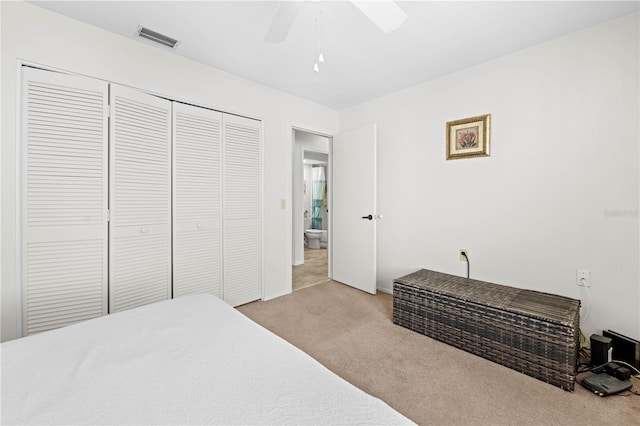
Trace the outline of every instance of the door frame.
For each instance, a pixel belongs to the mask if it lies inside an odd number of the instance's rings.
[[[289,267],[290,272],[295,262],[294,241],[293,243],[294,234],[293,229],[295,220],[296,206],[294,206],[294,198],[293,194],[294,184],[294,176],[293,161],[298,159],[294,159],[295,139],[296,141],[295,132],[298,131],[307,133],[322,137],[327,138],[328,142],[327,189],[327,200],[329,209],[327,217],[328,221],[328,239],[327,243],[328,265],[328,278],[332,278],[332,232],[333,212],[331,207],[333,203],[332,191],[333,193],[332,164],[333,135],[293,124],[291,125],[290,156],[291,161],[289,162],[290,172],[288,173],[289,181],[289,194],[291,198],[289,205],[289,225],[288,227],[290,252],[288,258]],[[289,274],[288,285],[289,293],[292,293],[292,274]],[[304,157],[304,151],[315,151],[312,149],[303,149],[299,160],[302,161]]]

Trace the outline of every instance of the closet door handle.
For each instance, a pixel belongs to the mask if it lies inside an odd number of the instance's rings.
[[[197,229],[201,229],[203,228],[203,224],[199,223],[197,225],[196,223],[196,227]]]
[[[148,229],[145,227],[141,227],[140,230],[140,232],[144,234],[148,232]]]
[[[372,219],[373,221],[373,217],[371,214],[367,216],[363,216],[362,219],[367,219],[371,221]]]

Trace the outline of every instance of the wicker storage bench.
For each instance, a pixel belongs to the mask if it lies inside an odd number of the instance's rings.
[[[579,345],[579,315],[580,301],[561,296],[474,280],[423,269],[395,280],[393,287],[393,319],[394,323],[557,386],[568,391],[573,391],[576,377]]]

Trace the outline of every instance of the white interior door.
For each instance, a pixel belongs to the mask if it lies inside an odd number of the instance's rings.
[[[110,254],[109,305],[111,313],[171,298],[171,102],[167,100],[122,86],[111,85],[110,156]]]
[[[223,114],[223,299],[233,307],[262,298],[262,151],[261,122],[251,119],[228,114]]]
[[[107,314],[107,137],[108,85],[101,81],[23,67],[22,121],[22,227],[23,331],[25,335],[65,326],[80,321]]]
[[[333,192],[332,235],[332,279],[370,293],[376,294],[376,221],[377,217],[376,204],[376,128],[375,124],[353,130],[334,136],[332,151]]]
[[[221,133],[222,113],[207,109],[174,102],[173,107],[173,260],[173,297],[206,292],[221,298],[221,283],[222,279],[221,252],[222,237],[221,216]]]

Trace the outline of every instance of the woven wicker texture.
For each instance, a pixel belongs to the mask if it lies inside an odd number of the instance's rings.
[[[394,323],[488,359],[567,390],[574,390],[579,346],[579,315],[580,301],[561,296],[478,281],[427,270],[421,270],[394,280]]]

